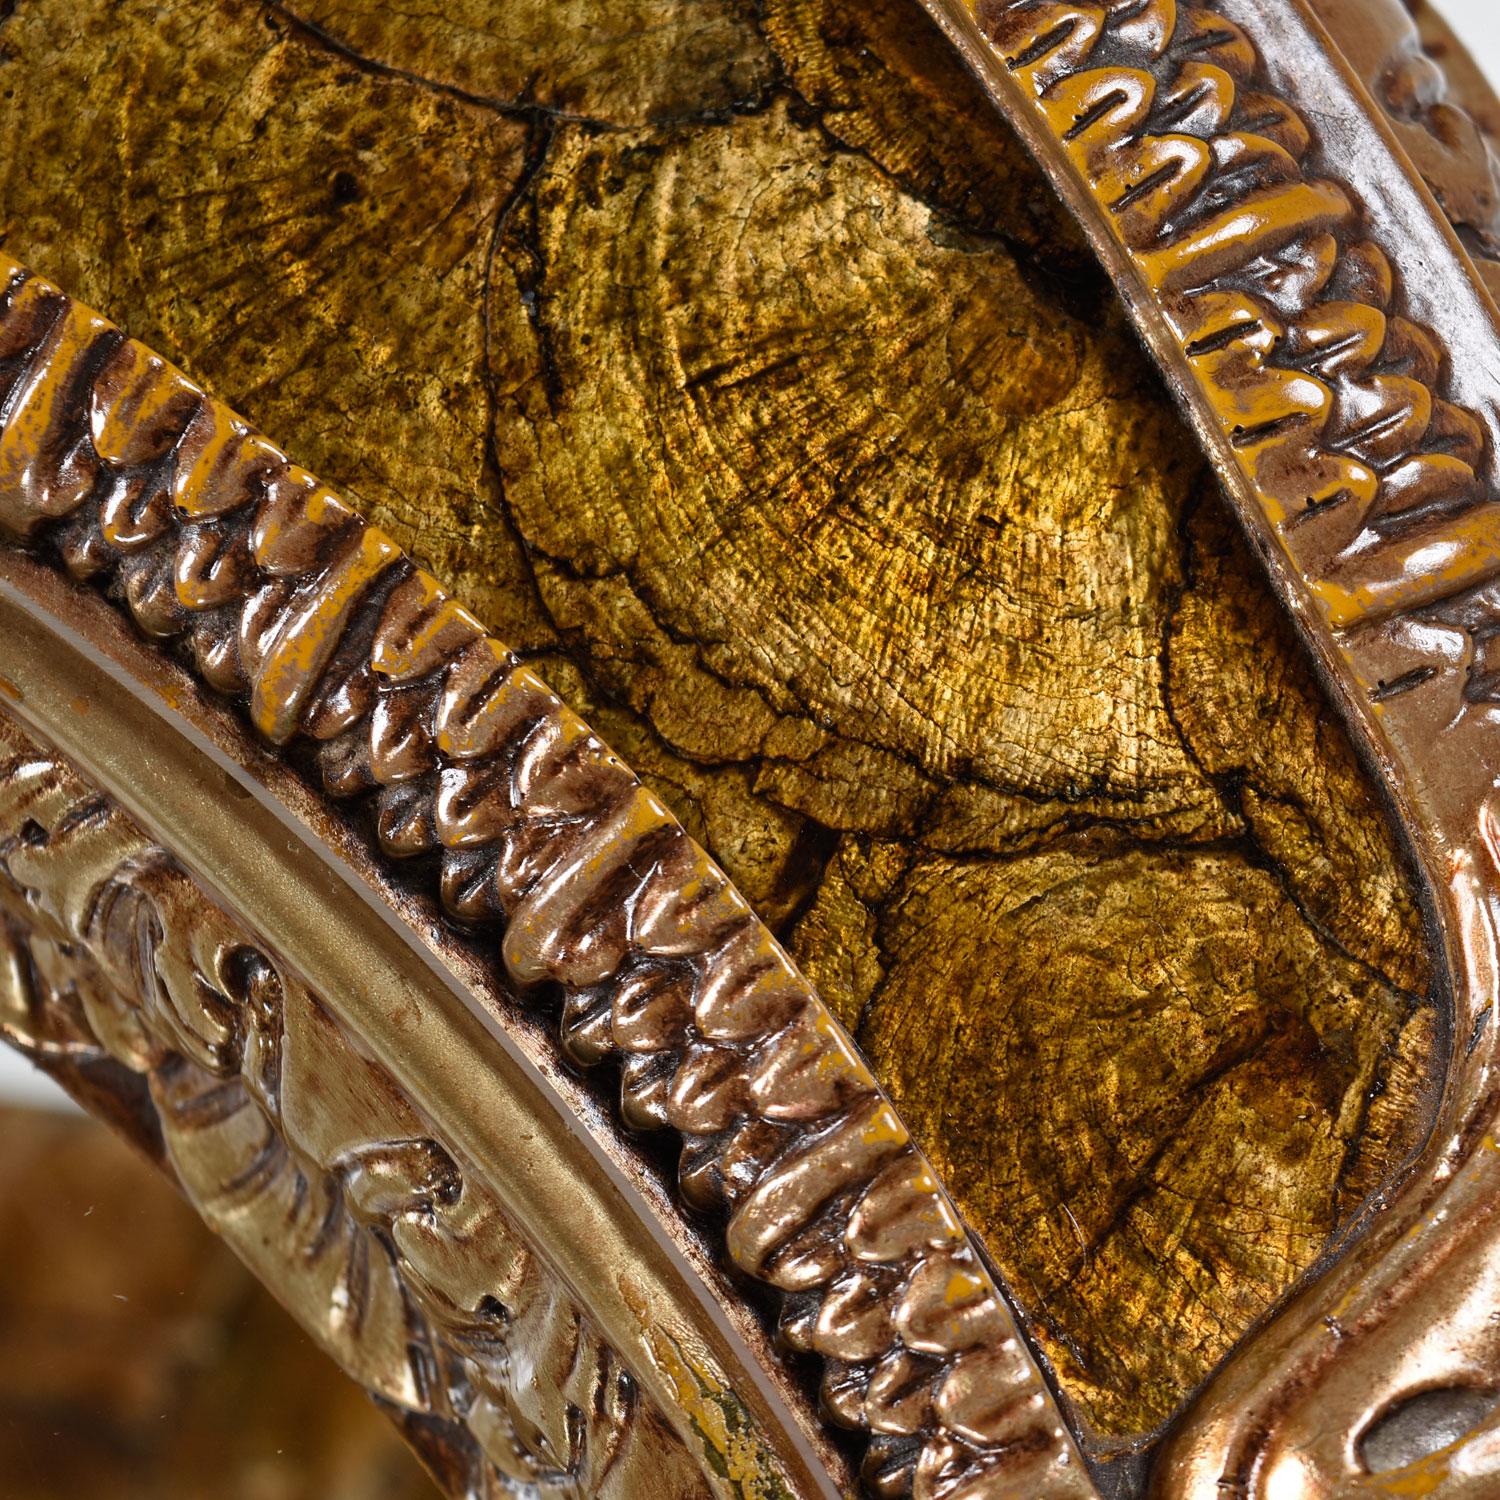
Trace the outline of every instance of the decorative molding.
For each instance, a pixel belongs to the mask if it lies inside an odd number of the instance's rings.
[[[1392,0],[942,0],[928,1],[1089,230],[1399,807],[1427,876],[1453,983],[1453,1047],[1434,1142],[1328,1267],[1221,1371],[1170,1443],[1152,1481],[1161,1500],[1322,1500],[1392,1486],[1454,1499],[1500,1483],[1493,1414],[1441,1460],[1373,1472],[1366,1440],[1416,1396],[1500,1388],[1500,1227],[1500,1122],[1492,1087],[1500,997],[1500,804],[1494,792],[1500,697],[1500,418],[1488,372],[1500,367],[1494,304],[1482,289],[1496,204],[1490,148],[1433,76]],[[1083,1499],[1095,1490],[1013,1317],[946,1197],[847,1037],[725,878],[605,746],[389,540],[183,375],[40,278],[0,256],[0,531],[102,593],[374,832],[388,861],[411,861],[453,919],[497,942],[503,972],[543,1010],[559,1006],[562,1044],[577,1063],[618,1069],[626,1124],[680,1135],[683,1196],[722,1230],[732,1265],[774,1289],[785,1343],[822,1361],[824,1410],[868,1439],[862,1477],[870,1494],[919,1500]],[[385,1067],[378,1090],[311,1121],[257,1104],[226,1119],[278,1123],[307,1182],[356,1162],[336,1202],[379,1243],[415,1212],[440,1220],[449,1180],[411,1142],[435,1142]],[[255,1046],[216,1039],[222,1004],[189,1023],[152,993],[133,1000],[181,1065],[149,1064],[157,1125],[199,1207],[233,1237],[249,1219],[221,1190],[268,1140],[230,1134],[208,1107],[229,1083],[256,1102]],[[23,973],[54,1016],[71,1016],[99,973],[128,995],[123,957],[41,949],[28,936]],[[546,1482],[608,1489],[611,1473],[567,1471],[554,1409],[520,1423],[548,1441]],[[492,1252],[453,1234],[447,1270],[473,1294]],[[424,1307],[423,1316],[466,1373],[476,1336]],[[248,981],[193,959],[212,992],[253,1013]],[[100,1033],[64,1030],[31,1043],[68,1049],[98,1056]],[[579,1449],[583,1463],[634,1440],[608,1423]],[[462,1442],[509,1453],[515,1431],[483,1423]],[[289,1011],[309,1036],[328,1018],[312,998]],[[376,1371],[396,1385],[413,1370],[409,1351]],[[360,1141],[402,1141],[395,1156],[360,1156]],[[180,1110],[159,1072],[186,1079]],[[471,1461],[449,1483],[473,1487]]]
[[[1317,160],[1312,126],[1273,85],[1247,32],[1211,7],[1159,0],[1133,5],[1071,4],[1050,0],[984,0],[977,13],[984,33],[1093,198],[1169,325],[1185,366],[1208,401],[1264,515],[1336,632],[1426,607],[1475,588],[1500,573],[1500,507],[1485,503],[1486,431],[1477,413],[1449,398],[1448,352],[1440,333],[1411,316],[1395,266],[1401,249],[1374,236],[1355,191]]]
[[[204,684],[240,704],[263,737],[313,765],[330,795],[370,811],[386,857],[427,860],[452,918],[501,936],[498,950],[509,978],[544,1004],[561,994],[563,1043],[578,1062],[619,1066],[623,1118],[635,1129],[671,1128],[683,1137],[681,1187],[694,1208],[720,1219],[733,1265],[779,1293],[783,1338],[823,1361],[822,1399],[834,1420],[869,1436],[863,1476],[871,1494],[931,1500],[1092,1496],[1090,1479],[1009,1310],[932,1172],[837,1022],[724,876],[614,755],[523,666],[390,541],[174,368],[21,266],[0,260],[0,528],[119,602],[147,637],[180,652]]]
[[[1216,1374],[1155,1465],[1151,1485],[1160,1500],[1325,1500],[1361,1494],[1490,1495],[1500,1481],[1498,1408],[1437,1455],[1382,1439],[1416,1398],[1469,1411],[1475,1389],[1500,1390],[1497,1106],[1493,1087],[1500,994],[1500,803],[1494,790],[1500,745],[1500,510],[1496,486],[1500,325],[1483,277],[1434,196],[1490,167],[1472,126],[1440,173],[1430,159],[1428,126],[1452,125],[1393,5],[1334,0],[930,0],[926,2],[1079,218],[1201,438],[1249,534],[1395,804],[1427,882],[1434,925],[1451,977],[1452,1037],[1434,1135],[1403,1181],[1379,1196],[1332,1260]],[[1364,69],[1337,49],[1318,13],[1371,52]]]
[[[412,1434],[455,1491],[473,1497],[701,1497],[711,1493],[698,1466],[627,1368],[485,1185],[435,1134],[387,1071],[371,1060],[305,983],[269,955],[262,939],[220,908],[171,856],[64,761],[0,714],[0,1036],[64,1078],[112,1062],[144,1082],[164,1162],[202,1217],[280,1297],[311,1335]]]
[[[766,1500],[850,1492],[854,1472],[818,1421],[803,1372],[777,1358],[764,1309],[753,1308],[717,1258],[710,1226],[681,1213],[671,1198],[667,1156],[611,1126],[606,1091],[562,1062],[547,1015],[535,1015],[488,956],[483,938],[446,923],[415,882],[385,871],[367,830],[343,819],[312,780],[243,732],[230,705],[198,691],[185,669],[144,642],[108,603],[33,557],[0,546],[0,636],[7,644],[3,710],[107,793],[225,909],[266,940],[267,951],[314,992],[362,1053],[393,1077],[438,1138],[479,1175],[636,1376],[721,1500]],[[121,1069],[76,1072],[66,1080],[89,1108],[160,1157],[154,1109]]]
[[[1473,109],[1484,113],[1484,102],[1455,89],[1431,45],[1435,16],[1421,0],[1313,0],[1313,8],[1377,105],[1384,111],[1394,133],[1465,247],[1490,282],[1500,255],[1500,167]],[[1449,32],[1444,46],[1451,56],[1460,46]]]

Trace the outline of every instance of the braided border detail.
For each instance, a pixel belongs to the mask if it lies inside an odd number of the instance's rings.
[[[1443,397],[1447,351],[1435,331],[1404,316],[1398,272],[1365,229],[1363,209],[1346,185],[1315,174],[1312,130],[1298,112],[1275,94],[1251,39],[1210,5],[1179,0],[978,0],[978,26],[1085,185],[1158,303],[1266,515],[1335,631],[1431,605],[1500,575],[1500,513],[1478,476],[1486,453],[1485,429],[1476,414]]]
[[[381,850],[391,859],[432,856],[445,911],[465,923],[500,932],[503,969],[523,994],[562,993],[562,1041],[575,1060],[620,1065],[622,1117],[635,1129],[672,1128],[684,1138],[679,1182],[688,1201],[722,1220],[733,1265],[780,1293],[780,1331],[792,1348],[821,1356],[823,1405],[834,1420],[869,1435],[863,1481],[883,1500],[1085,1500],[1095,1494],[1078,1452],[1002,1297],[936,1178],[838,1022],[718,868],[614,754],[520,662],[383,534],[182,373],[43,279],[0,257],[0,528],[17,542],[54,553],[73,576],[109,594],[148,638],[177,649],[203,683],[237,704],[267,741],[308,751],[332,797],[372,808]]]

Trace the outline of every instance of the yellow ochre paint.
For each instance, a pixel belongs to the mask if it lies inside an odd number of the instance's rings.
[[[625,1283],[621,1289],[639,1322],[653,1362],[671,1383],[677,1402],[697,1436],[704,1461],[740,1500],[796,1500],[772,1451],[760,1437],[753,1416],[708,1361],[689,1350],[659,1324],[638,1292]]]

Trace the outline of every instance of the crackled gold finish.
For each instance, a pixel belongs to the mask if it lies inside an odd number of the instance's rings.
[[[1215,9],[1159,0],[1115,19],[1108,7],[1022,2],[980,7],[985,35],[1091,195],[1167,325],[1270,525],[1335,632],[1421,609],[1478,587],[1500,571],[1500,507],[1489,506],[1478,473],[1487,438],[1473,404],[1458,404],[1442,336],[1411,309],[1391,259],[1402,247],[1372,235],[1352,189],[1320,169],[1309,124],[1285,99],[1272,96],[1251,36]],[[1230,170],[1237,175],[1231,192],[1215,191]]]
[[[1492,1440],[1500,1348],[1494,1316],[1500,1240],[1490,1222],[1500,1177],[1492,1145],[1497,865],[1494,790],[1500,746],[1492,716],[1500,543],[1492,373],[1500,327],[1483,279],[1430,194],[1445,194],[1456,226],[1479,235],[1485,204],[1461,193],[1465,176],[1493,194],[1493,167],[1480,133],[1423,80],[1413,27],[1393,6],[1376,5],[1363,28],[1355,7],[1326,2],[1392,120],[1301,1],[1095,5],[1036,0],[983,0],[972,13],[934,6],[1077,209],[1209,447],[1226,485],[1402,809],[1427,878],[1452,975],[1454,1040],[1435,1134],[1402,1193],[1375,1205],[1362,1240],[1251,1343],[1212,1384],[1157,1466],[1156,1493],[1179,1497],[1486,1493],[1500,1482]],[[1366,1444],[1411,1402],[1470,1400],[1448,1448],[1392,1468]]]
[[[936,31],[900,0],[770,0],[757,21],[739,3],[450,7],[426,20],[345,0],[301,6],[24,2],[6,22],[0,217],[9,249],[185,365],[377,521],[576,706],[727,871],[849,1028],[1000,1269],[1080,1423],[1107,1445],[1155,1430],[1308,1266],[1421,1137],[1435,1014],[1417,907],[1365,778],[1076,231]],[[108,132],[63,105],[103,68],[112,79]]]
[[[65,91],[106,45],[122,87],[119,149],[81,151],[67,200],[116,206],[86,245],[52,203],[28,122],[66,113],[15,110],[0,185],[9,243],[124,306],[355,485],[598,721],[786,935],[982,1233],[1092,1455],[1149,1435],[1319,1257],[1421,1142],[1445,1043],[1411,896],[1362,778],[1233,539],[1195,496],[1201,478],[1071,239],[975,91],[904,8],[770,0],[756,19],[725,6],[532,9],[498,30],[481,4],[423,25],[346,3],[62,11],[41,0],[0,21],[11,77]],[[1492,543],[1486,304],[1419,184],[1418,167],[1478,254],[1491,210],[1477,134],[1447,108],[1393,6],[1347,32],[1377,103],[1298,4],[1047,4],[991,4],[963,44],[1100,245],[1346,701],[1353,681],[1377,706],[1352,705],[1422,840],[1452,961],[1482,941],[1482,840]],[[728,1209],[736,1261],[782,1285],[787,1337],[832,1357],[824,1398],[841,1419],[879,1431],[865,1477],[882,1494],[1029,1488],[1005,1422],[1035,1419],[1065,1489],[1083,1482],[1030,1367],[984,1421],[902,1310],[923,1279],[834,1263],[823,1224],[777,1238],[809,1205],[743,1193],[804,1120],[765,1098],[823,1086],[822,1119],[854,1123],[872,1080],[816,1027],[706,1038],[680,973],[621,974],[638,898],[679,904],[700,868],[662,855],[660,806],[600,805],[578,891],[527,883],[578,831],[574,767],[548,761],[565,801],[514,828],[485,801],[505,779],[454,730],[469,699],[525,736],[528,680],[505,658],[492,703],[468,618],[274,450],[205,418],[199,396],[75,305],[60,315],[34,278],[14,297],[0,504],[43,554],[106,586],[335,793],[372,803],[384,855],[442,863],[448,912],[508,923],[502,953],[513,980],[565,977],[564,1036],[579,1060],[623,1062],[626,1120],[716,1137],[683,1185]],[[1435,1295],[1388,1297],[1417,1189],[1350,1261],[1220,1380],[1163,1473],[1164,1487],[1366,1484],[1356,1439],[1421,1377],[1488,1378],[1410,1356]],[[1447,1327],[1471,1328],[1488,1249],[1475,1226],[1413,1238],[1419,1256],[1446,1255]],[[1448,1075],[1442,1125],[1477,1125],[1485,1048]],[[1486,977],[1477,958],[1455,1008],[1482,1042]],[[404,617],[414,665],[376,657]],[[1431,284],[1400,273],[1416,243]]]
[[[639,1130],[670,1128],[683,1138],[680,1186],[696,1207],[721,1219],[731,1262],[781,1294],[781,1337],[823,1361],[822,1400],[839,1421],[869,1436],[864,1475],[879,1493],[947,1491],[957,1485],[1087,1496],[1090,1479],[1004,1302],[942,1189],[842,1029],[731,885],[651,794],[533,674],[389,540],[173,367],[17,263],[1,260],[0,347],[7,383],[0,426],[0,522],[16,539],[52,548],[75,577],[106,589],[150,639],[181,641],[198,677],[235,701],[267,742],[300,749],[329,796],[363,800],[386,858],[427,858],[423,873],[450,916],[493,937],[506,977],[521,990],[560,993],[562,1039],[580,1062],[619,1064],[624,1118]],[[774,1495],[783,1481],[751,1434],[749,1468],[725,1454],[711,1468],[725,1489]],[[678,1380],[671,1416],[715,1450],[689,1390]],[[640,1377],[669,1392],[682,1364],[655,1349]],[[558,1223],[574,1262],[601,1249]],[[738,1400],[722,1377],[713,1377],[719,1403]],[[651,1323],[639,1314],[634,1336],[651,1344]]]

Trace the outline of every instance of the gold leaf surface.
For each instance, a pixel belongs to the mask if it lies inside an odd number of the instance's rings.
[[[917,10],[896,0],[646,0],[393,8],[358,0],[302,0],[293,9],[220,0],[19,0],[0,24],[0,237],[13,252],[164,350],[389,527],[581,708],[731,872],[845,1017],[989,1248],[1084,1426],[1105,1446],[1152,1432],[1306,1268],[1419,1139],[1436,1035],[1418,904],[1370,785],[1164,394],[1042,182]]]

